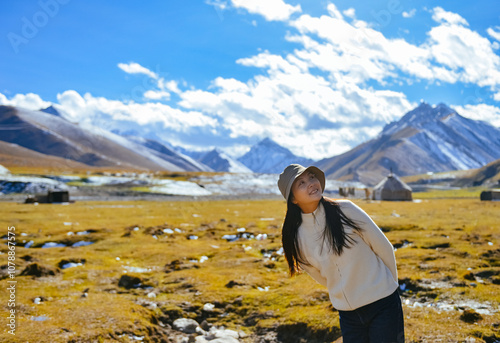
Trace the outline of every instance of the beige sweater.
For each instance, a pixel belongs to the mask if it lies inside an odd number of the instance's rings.
[[[336,255],[329,250],[328,241],[323,242],[321,235],[326,224],[324,206],[320,203],[314,213],[306,214],[302,212],[302,222],[298,232],[298,237],[302,255],[311,265],[300,265],[304,270],[319,283],[327,287],[332,305],[338,310],[352,310],[371,303],[392,294],[398,288],[398,281],[396,263],[393,246],[371,218],[360,208],[349,200],[336,200],[345,215],[357,223],[363,230],[358,234],[356,230],[345,227],[346,233],[350,233],[355,242],[349,248],[345,248],[340,256]]]

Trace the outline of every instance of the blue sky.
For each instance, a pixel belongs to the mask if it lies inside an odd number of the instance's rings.
[[[266,137],[270,137],[296,154],[316,159],[337,155],[375,136],[387,122],[396,120],[423,100],[431,104],[446,103],[465,116],[500,126],[500,8],[497,1],[331,1],[240,0],[161,1],[119,1],[36,0],[4,2],[0,16],[0,103],[36,109],[53,103],[73,121],[123,131],[129,131],[193,149],[221,148],[234,155],[242,154],[253,144]]]

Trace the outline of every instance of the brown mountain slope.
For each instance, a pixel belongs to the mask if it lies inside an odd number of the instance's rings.
[[[30,111],[7,106],[0,106],[0,140],[17,144],[25,148],[47,155],[57,156],[63,159],[70,160],[93,166],[142,170],[162,170],[179,171],[183,169],[159,158],[147,158],[139,146],[135,145],[136,149],[127,146],[124,138],[113,136],[115,140],[111,140],[103,134],[96,134],[64,119],[41,111]],[[123,144],[118,144],[116,141],[123,141]]]
[[[7,168],[13,172],[18,172],[24,170],[44,172],[61,171],[70,171],[80,172],[90,170],[99,170],[100,168],[91,166],[71,160],[55,156],[46,155],[20,146],[16,144],[0,141],[0,164]]]
[[[376,184],[392,170],[396,175],[409,175],[426,172],[432,170],[436,167],[436,161],[430,158],[428,154],[410,141],[404,138],[418,131],[413,128],[409,127],[390,135],[385,135],[362,144],[352,150],[338,156],[318,162],[318,167],[322,168],[328,176],[330,178],[342,180],[351,180],[358,181],[371,186]]]
[[[472,172],[471,176],[466,178],[461,179],[454,183],[454,185],[463,187],[472,186],[500,187],[500,159],[492,162],[483,167],[476,170]]]

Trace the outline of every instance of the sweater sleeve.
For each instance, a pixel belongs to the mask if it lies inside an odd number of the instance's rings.
[[[389,269],[395,281],[398,282],[398,279],[396,261],[393,246],[385,235],[367,213],[351,201],[344,201],[346,202],[341,202],[342,208],[345,214],[363,229],[359,234],[363,240],[367,243],[374,252],[383,262]]]
[[[315,267],[311,265],[301,265],[301,268],[308,274],[316,281],[322,285],[325,286],[327,286],[327,282],[326,278],[322,276],[319,270]]]

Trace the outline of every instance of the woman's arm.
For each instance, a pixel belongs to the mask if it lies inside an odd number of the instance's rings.
[[[355,222],[362,230],[359,234],[364,241],[369,245],[374,252],[390,270],[395,281],[398,282],[398,279],[396,261],[393,246],[385,235],[367,213],[351,201],[338,201],[345,214]]]

